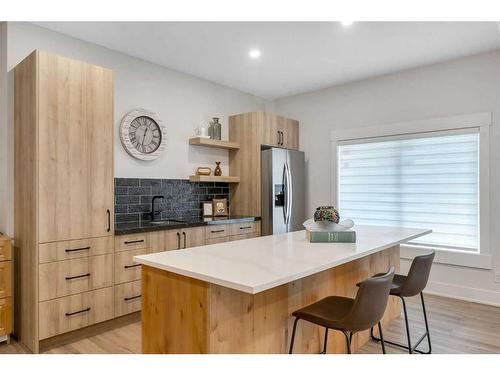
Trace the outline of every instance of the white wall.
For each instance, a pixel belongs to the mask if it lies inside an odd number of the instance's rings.
[[[199,165],[215,166],[215,161],[222,161],[223,174],[228,174],[228,160],[227,151],[188,146],[187,139],[194,134],[194,129],[202,122],[207,122],[214,116],[220,117],[223,130],[223,138],[227,138],[227,115],[250,111],[263,110],[265,102],[259,98],[204,80],[178,72],[126,55],[27,23],[8,22],[7,26],[8,42],[7,68],[9,72],[8,102],[8,113],[9,117],[6,128],[2,128],[0,143],[0,150],[6,148],[6,155],[2,155],[2,161],[0,175],[8,183],[0,193],[0,200],[6,204],[0,223],[0,229],[9,234],[13,233],[12,215],[13,185],[13,144],[7,140],[13,138],[13,68],[25,57],[35,49],[39,49],[110,68],[115,72],[115,177],[188,178]],[[131,158],[121,146],[118,134],[118,129],[121,118],[129,111],[139,107],[144,107],[157,113],[167,127],[167,150],[157,161],[145,162]]]
[[[479,112],[493,112],[493,125],[491,129],[490,162],[491,219],[490,223],[492,252],[496,271],[500,271],[500,180],[500,51],[483,54],[360,81],[282,99],[274,101],[274,110],[283,115],[298,119],[300,123],[300,147],[306,153],[307,165],[307,210],[311,215],[316,206],[331,202],[330,178],[332,170],[330,155],[330,131],[334,130],[403,122],[413,120]],[[451,295],[500,305],[500,284],[494,282],[494,271],[444,265],[434,265],[429,289],[437,293]],[[402,262],[402,269],[408,268],[408,262]]]

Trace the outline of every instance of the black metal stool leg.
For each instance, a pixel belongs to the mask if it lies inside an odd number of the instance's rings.
[[[319,353],[322,354],[326,354],[327,352],[327,346],[328,332],[328,328],[325,328],[325,332],[324,341],[323,351]]]
[[[383,336],[382,325],[381,327],[381,322],[378,322],[378,328],[380,336],[380,340],[383,354],[386,354],[385,344]],[[371,335],[373,335],[373,326],[371,329]]]
[[[292,354],[293,352],[293,348],[295,336],[297,325],[299,318],[296,318],[294,322],[293,327],[291,341],[290,345],[289,354]]]
[[[409,354],[412,354],[413,350],[411,344],[410,330],[409,327],[408,317],[405,300],[403,299],[405,298],[401,297],[400,298],[402,301],[404,314],[407,337],[408,347]]]
[[[349,334],[345,331],[342,331],[345,337],[346,341],[347,349],[347,353],[350,354],[351,354],[351,344],[352,332],[348,335]]]
[[[432,350],[431,343],[430,334],[429,330],[427,317],[425,305],[424,300],[423,294],[422,292],[420,293],[422,306],[423,311],[424,319],[426,329],[426,333],[428,344],[428,352],[422,353],[425,354],[431,354]]]

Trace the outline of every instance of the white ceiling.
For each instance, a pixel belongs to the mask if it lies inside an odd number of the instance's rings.
[[[358,22],[347,28],[335,22],[121,22],[42,22],[38,25],[164,66],[247,92],[269,100],[342,83],[500,48],[500,33],[495,22]],[[259,48],[263,54],[259,60],[250,60],[247,52],[252,48]]]

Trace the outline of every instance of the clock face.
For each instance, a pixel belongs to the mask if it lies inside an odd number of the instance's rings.
[[[142,109],[136,109],[126,114],[123,118],[120,127],[120,138],[123,146],[130,155],[138,159],[147,161],[156,159],[166,149],[166,128],[162,122],[155,113]]]
[[[134,148],[140,152],[146,154],[154,153],[160,146],[162,138],[162,134],[159,125],[151,118],[147,116],[139,116],[132,121],[129,128],[129,134],[130,140]]]

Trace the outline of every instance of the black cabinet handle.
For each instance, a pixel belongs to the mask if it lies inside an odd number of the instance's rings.
[[[249,226],[245,227],[241,227],[239,228],[240,230],[247,229],[251,229],[252,227],[253,226]]]
[[[277,144],[280,145],[281,139],[281,135],[280,131],[277,131],[278,139]]]
[[[139,295],[134,296],[130,297],[126,297],[125,296],[124,301],[128,301],[136,299],[141,297],[140,293]]]
[[[107,209],[107,215],[108,223],[107,232],[110,232],[111,228],[111,218],[110,211],[111,210]]]
[[[90,311],[92,309],[89,307],[88,308],[78,311],[64,314],[67,316],[70,316],[86,312]]]
[[[142,240],[125,241],[124,240],[124,244],[129,244],[140,243],[144,242],[144,239],[140,239]]]
[[[177,249],[180,249],[180,234],[181,233],[177,232],[178,245]]]
[[[183,247],[185,250],[186,246],[186,233],[184,232],[182,232],[184,240],[184,247]]]
[[[85,247],[79,248],[68,249],[65,249],[65,252],[73,252],[78,251],[89,250],[92,248],[89,246]]]
[[[281,143],[280,143],[283,147],[284,135],[283,131],[280,131],[281,137]]]
[[[64,278],[67,280],[71,280],[80,278],[89,277],[91,276],[91,273],[87,273],[85,274],[74,276],[70,276]]]
[[[134,264],[132,265],[125,265],[124,268],[127,269],[137,267],[142,265],[140,264]]]
[[[220,233],[226,231],[223,229],[221,230],[211,230],[211,233]]]

